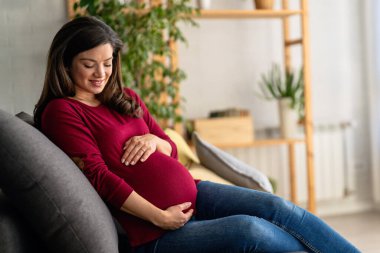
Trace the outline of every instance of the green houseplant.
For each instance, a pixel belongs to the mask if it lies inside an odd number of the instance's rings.
[[[290,100],[289,107],[295,110],[299,113],[300,120],[303,118],[304,106],[304,84],[303,71],[302,67],[296,75],[294,71],[286,71],[284,76],[278,64],[274,64],[271,70],[266,74],[262,74],[259,83],[259,87],[261,91],[261,96],[269,100],[278,100],[286,98]]]
[[[172,44],[178,41],[186,43],[186,39],[178,26],[180,22],[196,25],[191,18],[191,14],[195,11],[190,5],[191,0],[168,0],[163,4],[158,3],[146,5],[145,1],[133,0],[128,1],[116,0],[78,0],[73,6],[76,16],[89,15],[98,17],[104,21],[114,29],[119,35],[123,41],[125,46],[122,55],[122,66],[123,78],[125,85],[134,89],[138,92],[152,114],[163,126],[172,126],[177,122],[183,121],[178,112],[181,100],[178,95],[178,83],[185,79],[185,75],[184,71],[176,67],[173,62],[173,55]]]
[[[263,74],[259,83],[259,85],[263,97],[270,100],[277,100],[279,104],[280,124],[282,138],[288,138],[295,137],[297,130],[297,125],[299,121],[303,120],[304,114],[304,80],[302,67],[297,75],[292,71],[286,70],[284,76],[282,73],[278,65],[273,65],[272,69],[267,74]]]

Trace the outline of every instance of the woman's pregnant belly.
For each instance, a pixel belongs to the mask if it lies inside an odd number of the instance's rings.
[[[175,159],[166,155],[156,151],[144,162],[138,162],[137,164],[127,166],[118,161],[117,166],[110,166],[114,172],[126,181],[137,193],[156,206],[164,210],[169,207],[178,204],[186,202],[191,202],[193,206],[189,207],[195,209],[195,205],[197,190],[194,180],[186,168]]]

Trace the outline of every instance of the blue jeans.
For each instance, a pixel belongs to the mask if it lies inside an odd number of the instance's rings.
[[[211,253],[232,252],[289,252],[302,251],[311,252],[336,253],[340,252],[344,253],[359,252],[357,249],[321,220],[305,210],[277,196],[267,193],[234,186],[230,186],[203,181],[197,185],[198,190],[196,215],[182,228],[168,232],[160,238],[146,245],[137,248],[137,252],[170,253],[200,253],[204,252]]]

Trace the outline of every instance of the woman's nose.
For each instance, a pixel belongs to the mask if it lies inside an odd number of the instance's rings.
[[[99,65],[96,69],[94,75],[99,78],[100,77],[104,77],[105,75],[105,68],[101,65]]]

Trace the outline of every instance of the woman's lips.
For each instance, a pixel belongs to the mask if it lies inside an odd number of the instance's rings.
[[[91,84],[97,87],[101,87],[103,82],[103,80],[90,80]]]

